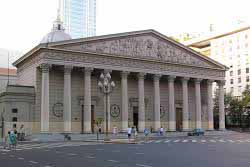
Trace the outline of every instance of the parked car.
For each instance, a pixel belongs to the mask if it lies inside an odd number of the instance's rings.
[[[188,136],[200,136],[200,135],[204,136],[204,134],[205,134],[203,129],[199,128],[198,129],[194,129],[192,132],[188,132]]]

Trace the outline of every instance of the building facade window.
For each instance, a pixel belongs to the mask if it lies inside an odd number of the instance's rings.
[[[18,109],[17,108],[13,108],[12,111],[12,113],[18,113]]]
[[[233,76],[233,71],[230,71],[230,76]]]
[[[12,117],[12,122],[17,122],[17,117]]]
[[[241,86],[238,86],[238,92],[241,93]]]
[[[241,77],[238,78],[238,83],[241,83]]]
[[[233,84],[233,79],[230,79],[230,84]]]
[[[249,68],[246,68],[246,73],[249,73]]]
[[[232,86],[230,89],[230,93],[233,93],[234,88]]]
[[[249,76],[246,76],[246,82],[249,82]]]
[[[241,75],[241,70],[239,69],[238,71],[238,75]]]

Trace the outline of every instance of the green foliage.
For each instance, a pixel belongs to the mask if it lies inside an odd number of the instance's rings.
[[[250,125],[250,90],[248,86],[246,88],[242,94],[241,98],[237,97],[234,97],[230,94],[225,94],[224,99],[224,103],[226,108],[227,114],[228,117],[229,115],[230,121],[230,122],[234,124],[235,125],[245,126],[249,127]],[[217,91],[215,92],[214,105],[214,115],[217,116],[218,116],[219,112],[219,92]]]

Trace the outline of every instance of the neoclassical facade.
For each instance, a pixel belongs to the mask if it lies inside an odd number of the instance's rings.
[[[217,82],[220,91],[219,104],[220,124],[219,126],[221,130],[225,129],[224,110],[224,78],[227,67],[186,47],[159,33],[153,30],[140,31],[78,39],[46,43],[41,43],[14,63],[17,68],[17,85],[34,87],[35,93],[35,98],[30,111],[32,116],[28,119],[30,128],[33,133],[48,132],[54,133],[58,132],[85,133],[90,133],[96,130],[95,120],[105,119],[105,104],[103,95],[99,90],[97,85],[101,72],[109,72],[116,85],[114,90],[108,99],[109,109],[108,121],[110,130],[114,125],[121,131],[126,130],[128,126],[136,126],[139,131],[143,131],[145,127],[152,128],[157,131],[161,126],[170,131],[174,131],[178,130],[185,131],[191,130],[195,128],[203,128],[207,130],[214,130],[213,113],[212,83]],[[102,126],[105,129],[105,120]]]

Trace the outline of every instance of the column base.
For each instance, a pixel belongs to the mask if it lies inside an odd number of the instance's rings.
[[[181,132],[190,132],[192,130],[188,129],[182,129]]]
[[[224,128],[220,128],[219,131],[226,131],[226,129]]]

